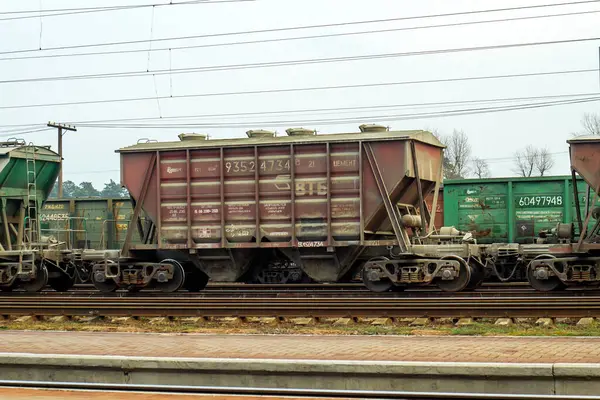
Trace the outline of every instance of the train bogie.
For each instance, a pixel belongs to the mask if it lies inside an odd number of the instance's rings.
[[[117,254],[110,252],[85,251],[80,255],[83,260],[88,261],[91,282],[99,291],[107,293],[120,289],[127,289],[131,291],[137,291],[144,288],[154,288],[167,293],[174,292],[183,287],[186,279],[186,271],[185,264],[174,259],[164,259],[159,262],[141,260],[133,258],[122,258]],[[194,272],[188,268],[189,273]]]
[[[471,235],[457,230],[452,227],[442,227],[437,234],[428,235],[424,240],[415,240],[416,243],[411,245],[408,252],[400,257],[378,257],[368,261],[363,268],[362,279],[366,286],[374,291],[386,291],[385,286],[389,288],[416,285],[420,286],[433,285],[438,287],[444,291],[455,292],[477,287],[485,277],[485,267],[482,256],[481,247],[473,242]]]

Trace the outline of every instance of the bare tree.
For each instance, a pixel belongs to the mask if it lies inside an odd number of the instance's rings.
[[[597,114],[585,113],[581,121],[583,128],[583,132],[587,135],[600,135],[600,115]]]
[[[581,124],[582,128],[579,132],[572,133],[572,136],[575,136],[600,135],[600,115],[591,113],[585,113],[581,120]]]
[[[445,168],[446,172],[445,177],[451,179],[464,178],[468,172],[468,164],[471,158],[471,147],[469,143],[467,135],[462,131],[454,130],[452,134],[447,136],[441,136],[440,139],[447,147],[445,150]]]
[[[454,169],[449,160],[448,155],[447,149],[445,149],[443,157],[443,178],[447,179],[451,179],[455,176]],[[446,137],[436,128],[430,128],[426,127],[425,130],[431,132],[442,144],[447,145],[446,141]]]
[[[532,176],[537,159],[537,149],[530,145],[528,145],[524,150],[518,151],[515,155],[515,172],[519,174],[519,176],[526,177]]]
[[[554,166],[554,161],[551,154],[545,148],[543,149],[537,148],[529,144],[524,150],[518,151],[515,155],[515,171],[519,176],[526,177],[531,177],[535,170],[541,177]]]
[[[477,158],[473,158],[472,163],[472,171],[474,176],[481,179],[482,178],[487,178],[491,176],[488,163],[484,160],[476,157]]]
[[[444,179],[456,179],[463,178],[467,175],[469,168],[469,163],[471,159],[471,147],[469,143],[467,135],[463,131],[455,129],[451,135],[445,135],[435,128],[426,128],[426,130],[430,132],[447,147],[445,148],[443,161],[444,173]]]
[[[549,171],[554,165],[554,161],[551,155],[547,149],[543,148],[544,149],[538,149],[536,162],[535,166],[540,176],[544,176],[544,173]]]

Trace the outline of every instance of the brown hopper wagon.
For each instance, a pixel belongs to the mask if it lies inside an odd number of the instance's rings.
[[[361,268],[363,280],[371,290],[381,291],[413,284],[436,283],[446,290],[461,290],[471,281],[477,268],[468,263],[469,244],[447,244],[444,239],[456,238],[456,232],[434,232],[428,223],[432,216],[424,198],[434,191],[438,193],[442,174],[443,145],[427,131],[390,131],[378,125],[360,125],[360,133],[320,134],[304,129],[287,129],[287,136],[277,136],[267,131],[248,131],[248,138],[210,140],[203,134],[181,134],[175,142],[146,142],[120,149],[122,185],[128,189],[134,204],[133,221],[143,212],[154,223],[145,229],[141,224],[131,223],[122,251],[123,260],[145,260],[159,263],[150,267],[120,267],[120,263],[97,263],[91,277],[101,291],[112,280],[133,284],[155,280],[172,291],[182,287],[198,291],[209,281],[230,281],[297,282],[303,274],[318,282],[333,282],[347,280]],[[141,236],[141,243],[132,244],[133,234]],[[431,207],[436,210],[436,195]]]

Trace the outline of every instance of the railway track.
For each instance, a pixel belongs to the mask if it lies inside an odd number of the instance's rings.
[[[292,284],[259,284],[237,283],[209,283],[203,291],[251,290],[266,291],[295,291],[302,290],[325,291],[331,290],[342,291],[361,291],[370,292],[362,283],[326,283]],[[512,282],[508,283],[484,283],[478,287],[478,290],[517,289],[531,289],[531,286],[526,282]],[[77,284],[70,290],[75,291],[97,291],[92,284]],[[424,286],[422,287],[413,287],[406,290],[408,291],[441,291],[434,286]],[[48,286],[44,291],[53,291]]]
[[[48,297],[40,301],[40,297],[0,297],[0,315],[70,316],[191,317],[315,317],[319,318],[344,317],[354,318],[363,317],[392,317],[396,318],[411,317],[449,318],[470,317],[568,317],[575,318],[600,316],[600,296],[515,296],[505,297],[480,295],[465,297],[428,297],[422,298],[400,297],[389,298],[373,297],[346,297],[338,298],[316,297],[290,297],[286,298],[266,297],[231,298],[225,297],[92,297],[76,296]]]
[[[532,288],[526,283],[490,283],[484,284],[474,290],[454,293],[443,291],[433,286],[410,288],[402,292],[394,292],[374,293],[365,288],[362,284],[347,283],[325,284],[266,285],[261,284],[218,283],[209,285],[199,292],[190,292],[183,290],[172,293],[166,294],[158,290],[146,289],[139,292],[129,292],[123,289],[110,293],[102,293],[94,289],[93,285],[83,284],[77,285],[67,292],[57,292],[49,288],[35,293],[20,291],[14,291],[9,295],[16,297],[75,297],[79,296],[96,297],[180,297],[184,298],[205,297],[229,297],[236,298],[259,297],[378,297],[384,298],[409,297],[446,297],[450,298],[459,297],[500,296],[532,296],[536,297],[557,296],[579,296],[600,295],[600,288],[570,288],[566,290],[546,293],[537,291]]]

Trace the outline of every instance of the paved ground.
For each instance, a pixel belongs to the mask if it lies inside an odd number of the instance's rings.
[[[225,335],[179,334],[117,333],[8,331],[0,333],[0,352],[11,352],[45,354],[115,355],[174,357],[243,358],[346,360],[491,362],[507,362],[522,363],[541,362],[600,363],[600,337],[590,338],[558,337],[549,338],[437,336],[405,337],[399,336],[316,336],[294,335]]]
[[[102,399],[153,400],[171,399],[176,400],[190,400],[194,399],[209,400],[276,400],[281,398],[276,397],[234,396],[208,395],[180,395],[158,394],[142,394],[88,391],[39,390],[31,389],[14,389],[0,388],[0,399],[5,400],[22,400],[26,399],[45,400],[65,399],[72,400],[98,400]],[[285,397],[286,400],[319,400],[315,398],[301,398]]]

